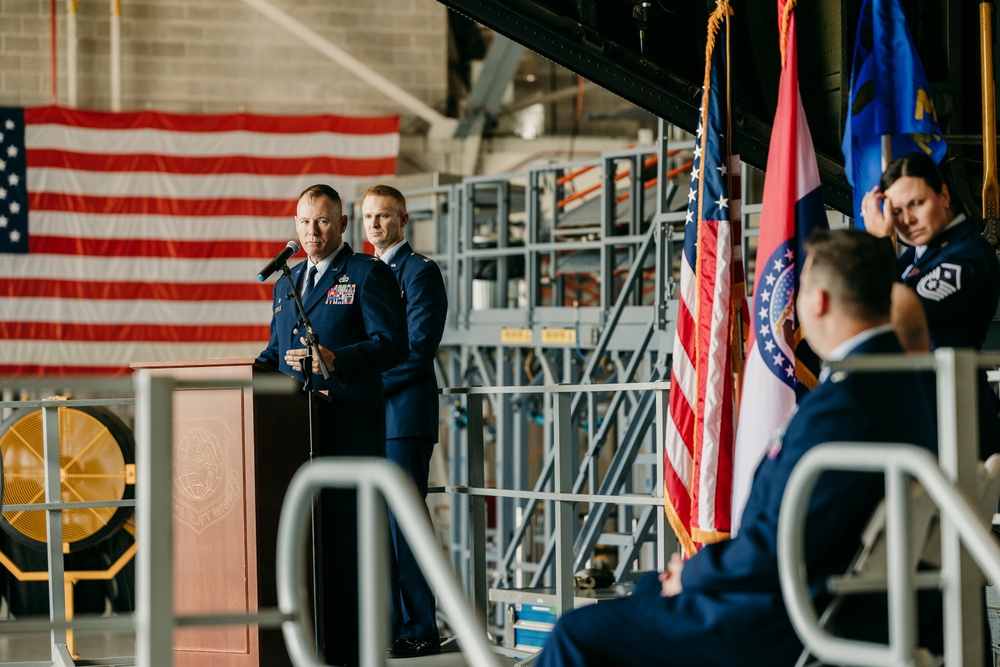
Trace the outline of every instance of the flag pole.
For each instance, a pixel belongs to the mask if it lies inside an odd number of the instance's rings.
[[[743,383],[746,337],[743,330],[743,310],[745,306],[745,273],[742,268],[744,264],[740,260],[738,268],[735,262],[730,276],[731,282],[732,323],[730,337],[730,344],[732,363],[733,387],[734,430],[738,427],[738,417]],[[726,158],[729,168],[730,200],[737,199],[733,192],[734,170],[739,168],[738,162],[733,160],[732,139],[732,108],[730,84],[730,30],[725,33],[725,67],[726,115],[728,123],[726,138]],[[734,229],[734,239],[739,239],[739,251],[742,256],[742,217],[741,210],[735,210],[731,206],[731,224]],[[728,0],[717,0],[717,6],[722,7],[727,18],[733,13]]]
[[[984,223],[983,235],[995,249],[998,245],[997,224],[1000,217],[1000,189],[997,178],[995,89],[993,63],[992,2],[984,1],[980,3],[980,41],[981,65],[983,165],[982,212]]]
[[[881,172],[884,172],[889,163],[892,161],[892,136],[884,133],[881,137]],[[898,237],[894,225],[890,232],[890,238],[894,252],[899,255]],[[887,205],[888,200],[884,200],[883,205]]]
[[[883,134],[881,137],[881,169],[883,172],[892,160],[892,152],[891,135]]]

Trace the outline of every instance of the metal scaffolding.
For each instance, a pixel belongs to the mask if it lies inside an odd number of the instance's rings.
[[[572,492],[614,496],[637,493],[662,498],[662,456],[657,454],[655,406],[652,392],[627,389],[629,383],[667,381],[677,308],[675,297],[694,143],[689,136],[661,121],[657,144],[604,152],[599,158],[534,165],[515,173],[469,177],[455,183],[405,192],[410,219],[407,235],[415,249],[433,258],[441,267],[449,294],[449,318],[438,357],[437,374],[441,387],[497,387],[484,404],[485,484],[500,489],[541,493],[553,490],[553,402],[531,388],[541,385],[627,385],[619,390],[577,392],[570,403]],[[653,569],[674,537],[662,522],[662,507],[582,503],[572,529],[574,569],[599,565],[613,570],[617,582],[630,581],[638,571]],[[553,553],[557,542],[554,504],[530,498],[498,497],[490,508],[491,537],[486,555],[495,588],[551,586],[554,581]],[[463,395],[444,395],[441,414],[447,423],[448,484],[467,485],[469,431],[472,427]],[[761,173],[742,165],[740,186],[743,251],[750,286],[760,218]],[[450,507],[449,550],[457,570],[469,580],[472,569],[468,505],[454,501]],[[363,245],[360,199],[347,202],[346,211],[356,222],[347,229],[356,248]]]

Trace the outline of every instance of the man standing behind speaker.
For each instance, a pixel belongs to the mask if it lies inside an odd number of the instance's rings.
[[[406,315],[393,274],[371,255],[356,253],[342,240],[347,224],[339,194],[328,185],[314,185],[300,193],[294,220],[299,240],[309,258],[291,269],[290,278],[299,289],[304,308],[319,342],[312,354],[312,388],[326,392],[331,400],[315,400],[314,406],[318,412],[315,451],[316,456],[385,456],[385,402],[381,373],[403,361],[407,356]],[[359,664],[357,498],[353,490],[326,490],[321,493],[320,529],[322,549],[322,580],[323,650],[327,664],[352,666]],[[294,301],[288,298],[290,283],[283,275],[275,283],[269,344],[257,360],[303,381],[299,363],[307,355],[306,332]],[[321,376],[320,354],[330,373],[328,381]]]
[[[410,476],[423,498],[427,495],[429,465],[434,446],[438,439],[438,390],[433,363],[444,330],[447,314],[447,295],[440,269],[432,260],[413,251],[403,235],[403,229],[409,220],[404,197],[400,191],[387,185],[375,185],[367,190],[362,205],[363,221],[368,240],[374,245],[377,256],[391,268],[397,278],[405,306],[409,339],[409,357],[402,363],[382,374],[386,395],[386,458],[396,463]],[[437,654],[440,649],[433,594],[394,519],[390,518],[396,558],[390,593],[393,642],[387,651],[388,657],[401,658]]]

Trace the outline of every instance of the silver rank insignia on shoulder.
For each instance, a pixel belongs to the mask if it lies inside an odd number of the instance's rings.
[[[340,283],[346,283],[350,281],[350,278],[346,275],[345,275],[338,279],[339,284]]]
[[[771,460],[776,460],[782,448],[784,435],[787,427],[787,421],[775,430],[766,452],[766,457]]]
[[[932,301],[940,301],[957,292],[961,289],[960,279],[961,273],[961,266],[949,263],[942,263],[924,275],[917,284],[916,289],[919,296]]]
[[[833,383],[837,383],[841,382],[846,379],[848,375],[846,371],[839,370],[832,373],[829,378],[829,381]]]
[[[786,419],[773,433],[766,451],[766,457],[771,460],[775,460],[779,455],[781,451],[785,434],[788,426],[792,418],[798,410],[797,404],[792,407],[791,412]]]

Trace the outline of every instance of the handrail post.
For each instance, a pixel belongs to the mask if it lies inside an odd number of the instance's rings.
[[[64,585],[63,532],[62,527],[63,511],[59,509],[50,509],[45,512],[47,534],[46,545],[49,579],[49,619],[54,622],[66,620],[66,601]],[[43,426],[44,501],[48,503],[57,503],[61,501],[60,465],[59,410],[58,402],[54,402],[42,408]],[[66,657],[72,650],[69,644],[73,632],[62,629],[53,629],[50,633],[52,652],[52,660],[57,664],[63,664]]]
[[[889,648],[895,665],[906,665],[916,649],[916,605],[915,574],[911,568],[910,547],[908,535],[912,524],[910,502],[910,478],[899,466],[889,463],[885,473],[887,513],[886,517],[888,598],[889,602]]]
[[[469,594],[484,631],[487,627],[488,609],[488,576],[486,564],[486,511],[484,496],[469,494],[468,499],[469,523],[470,531],[468,556],[470,565]],[[467,475],[468,485],[473,488],[483,488],[485,484],[485,467],[483,421],[483,394],[470,394],[466,396],[467,406],[467,444],[468,448],[467,463]]]
[[[172,548],[172,455],[173,451],[172,408],[174,380],[167,376],[152,376],[148,370],[138,370],[135,376],[136,396],[136,470],[136,506],[137,542],[140,546],[136,554],[136,660],[139,667],[170,667],[173,663],[172,643],[174,626]]]
[[[654,493],[655,497],[663,497],[665,454],[665,444],[669,404],[669,389],[660,389],[655,392],[656,409],[655,448],[657,460],[655,468]],[[673,534],[668,526],[665,511],[657,511],[656,526],[658,542],[656,546],[656,563],[657,571],[666,571],[667,563],[667,534]]]
[[[371,479],[361,479],[357,488],[358,496],[359,526],[365,527],[359,534],[360,559],[358,564],[359,591],[379,591],[390,575],[388,564],[388,538],[389,529],[386,503]],[[388,640],[386,631],[388,615],[386,595],[359,595],[359,612],[361,639],[360,653],[361,663],[364,667],[384,667],[385,650]]]
[[[573,526],[574,502],[555,502],[556,570],[556,614],[560,616],[573,608]],[[554,452],[555,462],[554,491],[558,494],[567,494],[572,492],[571,427],[571,395],[565,392],[553,393],[554,411]]]
[[[959,489],[975,489],[978,447],[977,392],[977,360],[975,350],[943,348],[935,351],[937,374],[938,430],[938,450],[940,467],[945,476]],[[944,648],[951,667],[981,664],[984,642],[983,630],[978,613],[982,606],[984,581],[968,551],[962,546],[956,526],[946,513],[941,513],[942,569],[946,577],[943,588],[945,614],[944,621]]]

